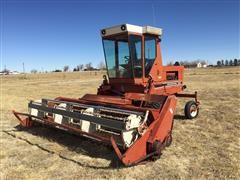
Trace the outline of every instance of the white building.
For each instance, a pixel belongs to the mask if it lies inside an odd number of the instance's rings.
[[[207,66],[207,64],[199,62],[197,64],[197,68],[206,68]]]
[[[202,68],[202,63],[198,62],[200,63],[197,63],[197,68]]]

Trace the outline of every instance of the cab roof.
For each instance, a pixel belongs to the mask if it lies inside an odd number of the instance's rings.
[[[161,28],[154,27],[150,26],[140,26],[128,24],[122,24],[120,25],[114,26],[102,29],[101,32],[100,31],[102,37],[104,37],[121,33],[126,32],[136,33],[141,34],[149,34],[153,35],[162,36],[162,32],[163,33]]]

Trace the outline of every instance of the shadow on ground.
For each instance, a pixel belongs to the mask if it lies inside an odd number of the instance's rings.
[[[175,116],[174,114],[174,120],[188,120],[190,119],[185,119],[187,118],[183,115],[176,114]]]
[[[36,136],[40,137],[47,140],[51,142],[55,142],[66,147],[69,151],[79,153],[77,154],[86,155],[95,158],[102,158],[108,160],[112,161],[111,162],[108,166],[95,166],[84,164],[81,162],[67,157],[63,155],[57,153],[49,149],[38,144],[36,144],[26,139],[19,137],[18,138],[28,143],[29,144],[37,146],[38,148],[51,154],[55,154],[59,156],[61,158],[65,160],[71,161],[81,166],[87,167],[95,169],[106,169],[119,168],[123,168],[122,164],[120,162],[113,151],[112,147],[109,145],[104,144],[100,142],[90,139],[89,138],[66,132],[62,130],[50,127],[43,126],[41,125],[29,128],[24,128],[19,125],[17,126],[16,126],[14,131],[24,131],[33,135]],[[16,136],[10,133],[7,133],[10,135],[17,138]]]
[[[61,154],[57,154],[57,153],[49,149],[45,146],[44,147],[38,144],[34,143],[29,140],[19,137],[16,136],[10,133],[7,133],[10,135],[26,142],[31,145],[37,146],[38,148],[51,154],[55,154],[59,156],[61,158],[75,163],[81,166],[88,167],[96,169],[104,169],[119,168],[123,168],[123,166],[117,157],[112,148],[111,145],[107,145],[97,141],[81,136],[58,129],[50,127],[47,127],[43,125],[40,125],[29,128],[24,128],[19,125],[15,127],[15,131],[24,131],[31,134],[35,136],[42,137],[40,138],[45,139],[50,142],[55,142],[67,148],[69,151],[95,158],[102,158],[111,161],[111,163],[107,166],[94,166],[86,164],[71,158],[69,158]],[[175,115],[173,120],[181,120],[179,121],[187,120],[184,115]]]

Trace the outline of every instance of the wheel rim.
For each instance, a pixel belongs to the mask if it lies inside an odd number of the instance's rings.
[[[197,110],[198,112],[197,107],[196,105],[192,105],[190,109],[190,112],[192,113],[190,113],[192,117],[198,116],[197,115]]]

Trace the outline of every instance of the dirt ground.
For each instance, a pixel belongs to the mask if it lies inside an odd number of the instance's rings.
[[[0,159],[1,168],[0,166],[1,179],[108,179],[240,179],[240,68],[226,68],[222,69],[194,69],[186,70],[185,75],[185,81],[188,91],[198,91],[201,104],[200,114],[198,118],[194,120],[187,120],[182,117],[184,104],[188,99],[180,99],[178,102],[178,108],[175,116],[172,145],[164,150],[160,159],[154,162],[150,162],[132,167],[128,167],[114,168],[111,164],[114,155],[112,149],[95,142],[90,141],[85,138],[74,136],[62,131],[44,127],[35,127],[31,129],[23,130],[18,127],[18,122],[12,114],[11,110],[15,109],[22,112],[27,112],[27,104],[30,99],[53,98],[58,96],[79,97],[87,93],[96,93],[96,90],[102,80],[102,73],[87,72],[42,74],[34,75],[1,76],[1,106]]]

